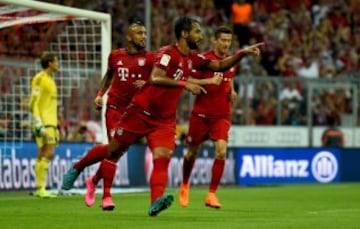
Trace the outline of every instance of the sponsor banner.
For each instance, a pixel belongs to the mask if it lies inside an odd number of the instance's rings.
[[[327,183],[339,181],[340,175],[340,153],[338,149],[317,148],[242,148],[237,150],[236,172],[237,184],[246,185],[271,184],[284,183],[291,183],[314,182]]]
[[[21,148],[7,148],[3,147],[5,143],[0,143],[0,190],[12,190],[35,189],[35,179],[34,166],[37,153],[37,147],[35,143],[30,142],[28,143],[23,143]],[[64,143],[59,145],[56,149],[54,157],[49,167],[47,182],[47,187],[54,189],[59,189],[61,185],[63,176],[73,163],[83,156],[93,145],[92,144],[74,143],[68,144]],[[127,154],[118,163],[118,168],[114,182],[114,187],[125,186],[130,186],[130,178],[128,172],[128,163]],[[84,170],[75,183],[74,188],[84,188],[84,183],[86,178],[94,174],[98,168],[98,164],[94,164]],[[131,147],[130,152],[134,150]]]
[[[30,142],[28,143],[23,143],[21,147],[13,148],[5,148],[4,143],[0,143],[0,190],[23,190],[35,188],[35,179],[34,166],[37,153],[37,147],[35,143]],[[152,153],[145,145],[133,145],[125,155],[119,160],[113,187],[143,187],[148,185],[152,169]],[[76,143],[61,143],[57,148],[53,159],[50,165],[47,180],[47,187],[53,189],[60,189],[63,176],[73,163],[79,160],[94,144]],[[210,183],[214,152],[213,147],[204,147],[201,151],[197,159],[192,172],[191,183],[194,185],[206,185]],[[182,179],[182,170],[183,156],[186,151],[185,147],[179,146],[175,151],[170,163],[168,173],[168,187],[178,187]],[[235,150],[229,149],[223,176],[221,180],[221,184],[235,184]],[[99,163],[86,168],[80,175],[74,184],[74,188],[85,188],[85,179],[93,175],[98,169]]]
[[[192,185],[209,185],[211,178],[211,174],[214,157],[214,147],[203,147],[200,152],[195,162],[190,180]],[[177,146],[173,156],[172,157],[169,165],[168,176],[168,187],[178,187],[182,179],[183,156],[186,154],[186,147],[182,146]],[[223,174],[221,181],[221,184],[235,184],[236,179],[235,178],[235,149],[228,149],[227,157]],[[151,151],[147,148],[145,159],[145,163],[146,177],[148,182],[150,177],[152,169],[152,156]]]
[[[341,181],[350,182],[359,182],[360,180],[360,168],[359,164],[360,160],[360,150],[358,147],[357,149],[353,148],[354,149],[342,149],[341,156],[341,165],[342,163],[341,170]]]
[[[249,127],[239,126],[232,126],[230,130],[229,142],[229,146],[234,147],[309,147],[309,142],[308,127],[265,127],[253,126]]]

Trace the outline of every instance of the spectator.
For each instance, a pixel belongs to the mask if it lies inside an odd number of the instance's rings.
[[[247,100],[252,101],[254,97],[254,83],[250,81],[253,76],[251,69],[251,67],[247,64],[242,65],[240,71],[240,75],[241,77],[245,77],[249,80],[243,81],[242,80],[240,84],[239,82],[239,95],[242,99],[246,99]]]
[[[31,114],[28,112],[29,108],[29,98],[25,96],[21,99],[20,104],[20,109],[14,113],[15,135],[17,139],[22,140],[31,140]]]
[[[253,8],[251,4],[246,2],[246,0],[234,0],[234,1],[231,7],[232,11],[232,20],[234,27],[234,32],[237,37],[240,48],[249,44],[249,40],[251,35],[249,27],[249,23],[251,22]]]
[[[95,139],[94,138],[90,131],[89,131],[85,122],[80,122],[78,126],[74,132],[70,133],[67,140],[69,141],[76,142],[85,142],[89,143],[94,142]]]
[[[299,77],[307,78],[310,79],[319,78],[320,74],[320,67],[318,61],[313,56],[309,55],[305,55],[303,59],[304,63],[303,61],[304,64],[297,69],[297,73]]]
[[[12,115],[8,113],[7,113],[3,115],[0,115],[0,139],[4,139],[11,138],[12,136],[12,132],[8,130],[10,130],[11,129]]]
[[[344,136],[343,132],[339,129],[337,127],[336,121],[332,119],[329,124],[330,124],[328,128],[323,132],[322,139],[322,146],[325,147],[344,147],[345,142],[344,140]]]
[[[271,125],[275,124],[275,118],[276,110],[275,112],[276,99],[270,97],[266,97],[264,96],[260,102],[260,103],[256,108],[256,125]]]
[[[303,100],[303,99],[300,93],[296,87],[296,83],[295,81],[285,82],[285,87],[280,93],[279,99],[280,101],[284,101],[284,100],[288,101],[289,109],[294,109],[297,105],[297,104]]]

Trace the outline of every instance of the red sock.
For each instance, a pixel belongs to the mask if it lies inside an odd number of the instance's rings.
[[[164,194],[166,186],[167,186],[168,174],[168,167],[170,160],[170,158],[164,157],[160,157],[162,158],[157,158],[153,160],[153,169],[150,180],[151,198],[151,203],[155,202],[155,200],[159,198]]]
[[[102,168],[104,160],[107,160],[112,162],[116,164],[117,164],[118,161],[123,154],[119,155],[119,158],[110,157],[106,159],[102,160],[96,172],[92,178],[93,185],[94,184],[98,184],[99,181],[103,178],[102,173]]]
[[[183,163],[183,178],[182,182],[185,184],[188,184],[190,176],[191,176],[191,174],[195,160],[194,159],[190,159],[190,160],[185,157],[184,156]]]
[[[110,160],[106,159],[101,162],[101,172],[103,179],[103,198],[110,197],[111,197],[111,189],[116,172],[117,166],[117,159],[115,160],[116,159]]]
[[[212,172],[212,176],[210,185],[209,190],[209,192],[215,193],[219,185],[224,169],[225,164],[225,160],[215,159],[213,163]]]
[[[96,172],[92,178],[93,185],[94,183],[95,185],[99,183],[98,182],[102,179],[102,168],[104,159],[103,162],[102,160]]]
[[[108,156],[108,154],[107,145],[101,144],[97,144],[99,145],[96,145],[88,151],[86,155],[72,167],[76,168],[75,169],[81,172],[84,168],[102,160]]]

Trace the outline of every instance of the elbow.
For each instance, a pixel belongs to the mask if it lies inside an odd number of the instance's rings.
[[[158,83],[158,79],[155,77],[150,77],[149,82],[152,86],[153,85]]]

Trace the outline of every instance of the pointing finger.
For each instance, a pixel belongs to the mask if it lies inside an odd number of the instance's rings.
[[[257,43],[253,45],[247,47],[247,49],[251,49],[256,48],[262,46],[266,45],[265,44],[264,42],[259,42],[261,43]]]
[[[204,89],[206,88],[200,87],[201,92],[204,92],[202,93],[207,94],[207,91]]]

